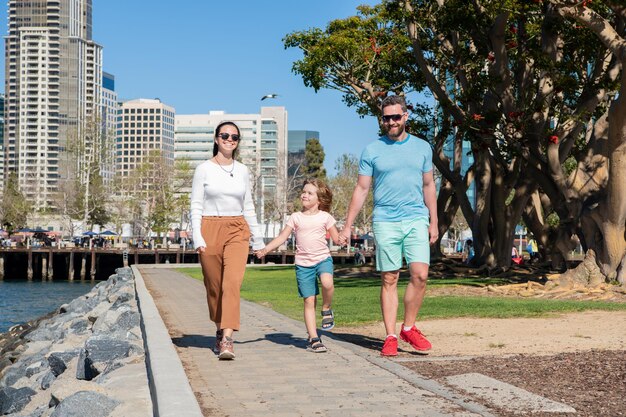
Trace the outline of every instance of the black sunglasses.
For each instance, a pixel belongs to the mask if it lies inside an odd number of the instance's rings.
[[[217,136],[221,138],[222,140],[226,140],[230,138],[231,138],[232,141],[236,142],[240,140],[240,135],[238,134],[220,133]]]
[[[389,115],[383,115],[382,118],[383,122],[389,123],[391,120],[398,122],[396,121],[400,121],[404,114],[393,114]]]

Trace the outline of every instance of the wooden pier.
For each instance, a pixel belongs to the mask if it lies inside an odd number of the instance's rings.
[[[116,248],[42,247],[34,248],[18,247],[16,248],[0,248],[0,280],[7,278],[13,279],[42,280],[88,280],[105,279],[114,273],[116,268],[137,264],[182,263],[194,264],[198,262],[198,254],[192,249],[184,250],[180,248],[164,248],[147,249],[131,248],[126,249]],[[264,259],[259,260],[250,252],[248,263],[269,263],[284,264],[293,263],[295,258],[295,251],[275,251],[267,254]],[[331,253],[335,263],[345,264],[354,262],[354,254],[344,251]],[[364,253],[366,262],[372,262],[372,253]]]
[[[44,281],[56,279],[72,281],[76,279],[85,280],[103,279],[114,273],[116,268],[142,263],[194,263],[198,261],[196,251],[190,250],[160,248],[156,249],[141,249],[135,248],[123,249],[101,248],[84,248],[74,247],[70,248],[42,247],[35,248],[19,247],[15,248],[0,248],[0,280],[7,278],[15,279],[40,280]]]

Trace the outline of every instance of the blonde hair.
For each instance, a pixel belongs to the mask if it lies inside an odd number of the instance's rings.
[[[317,195],[319,202],[319,209],[324,211],[329,212],[332,204],[332,200],[333,196],[332,192],[325,182],[318,179],[306,179],[303,184],[303,187],[308,184],[310,184],[317,188]]]

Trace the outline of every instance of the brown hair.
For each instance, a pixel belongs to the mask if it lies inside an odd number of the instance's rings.
[[[308,184],[314,185],[317,189],[317,195],[319,202],[319,209],[324,211],[329,212],[332,204],[332,200],[333,196],[332,192],[326,183],[318,179],[306,179],[303,184],[303,187]]]
[[[403,112],[407,112],[407,107],[405,99],[403,96],[393,95],[392,96],[388,96],[383,99],[381,105],[381,110],[388,106],[399,105],[401,106]]]
[[[220,132],[221,128],[226,125],[230,125],[235,127],[239,136],[240,136],[240,140],[237,142],[237,146],[234,150],[232,156],[233,160],[236,160],[238,153],[241,140],[243,139],[239,128],[234,122],[230,121],[224,121],[219,123],[215,130],[214,141],[213,152],[213,156],[217,156],[218,150],[217,137]]]

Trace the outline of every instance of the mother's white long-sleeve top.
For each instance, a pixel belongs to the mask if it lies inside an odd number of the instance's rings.
[[[254,250],[261,249],[265,246],[260,231],[260,227],[257,220],[254,204],[251,196],[250,175],[247,166],[237,161],[227,167],[208,160],[196,167],[193,179],[190,201],[190,213],[194,245],[195,249],[206,245],[201,233],[201,221],[203,216],[243,216],[248,224],[251,232]]]

